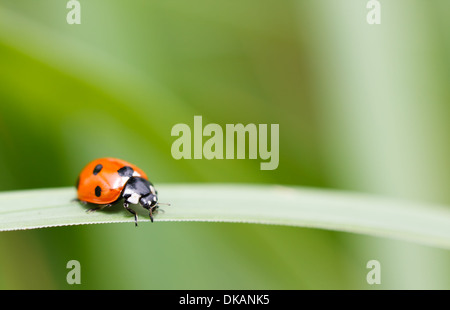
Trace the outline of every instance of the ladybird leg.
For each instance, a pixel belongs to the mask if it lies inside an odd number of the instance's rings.
[[[75,198],[70,201],[75,202],[76,202],[80,203],[84,205],[86,205],[89,203],[86,201],[84,201],[77,198]]]
[[[129,208],[129,204],[126,202],[124,202],[124,208],[134,215],[135,219],[135,225],[137,228],[138,224],[138,218],[137,214],[133,209]]]
[[[156,205],[150,208],[149,209],[149,216],[152,223],[153,221],[153,216],[154,212],[159,212],[159,210],[160,210],[158,205]]]
[[[98,207],[91,208],[86,210],[87,213],[95,212],[96,211],[102,209],[102,206],[98,206]]]
[[[149,208],[149,216],[152,223],[153,223],[153,212],[152,208]]]

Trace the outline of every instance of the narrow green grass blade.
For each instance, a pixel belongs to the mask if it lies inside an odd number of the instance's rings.
[[[163,210],[155,216],[155,222],[174,221],[236,222],[299,226],[351,232],[400,239],[450,249],[450,209],[444,206],[429,205],[382,198],[367,195],[335,191],[307,189],[297,187],[236,185],[205,185],[167,184],[158,186],[161,202],[170,202],[172,206],[161,206]],[[58,188],[8,192],[0,193],[0,231],[29,229],[58,226],[103,223],[134,222],[133,216],[118,205],[104,210],[91,213],[84,212],[89,208],[75,201],[75,190],[71,188]],[[149,221],[145,208],[134,206],[138,212],[140,222]],[[140,225],[150,225],[148,222]]]

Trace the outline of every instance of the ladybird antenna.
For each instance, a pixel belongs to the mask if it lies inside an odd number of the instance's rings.
[[[158,202],[157,205],[162,205],[171,206],[171,204],[169,203],[162,203]]]

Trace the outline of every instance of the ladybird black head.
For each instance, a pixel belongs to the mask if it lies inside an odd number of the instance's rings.
[[[148,195],[140,198],[140,203],[144,208],[149,209],[157,205],[158,201],[157,195],[151,194]]]
[[[121,168],[117,171],[119,175],[119,176],[124,177],[132,177],[134,172],[133,168],[132,168],[128,166],[125,166]]]
[[[95,195],[98,197],[102,196],[101,195],[102,190],[100,186],[97,186],[95,189]]]

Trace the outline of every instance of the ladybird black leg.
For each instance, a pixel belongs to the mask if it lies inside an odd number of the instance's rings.
[[[75,198],[70,201],[75,202],[76,202],[80,203],[84,205],[86,205],[89,203],[86,201],[84,201],[77,198]]]
[[[94,212],[101,209],[103,208],[100,206],[97,207],[88,209],[88,210],[85,211],[88,213]]]
[[[124,202],[124,208],[134,215],[135,219],[135,227],[139,226],[138,225],[138,217],[136,212],[127,205],[130,205],[126,202]]]
[[[159,206],[156,205],[150,208],[149,209],[149,216],[152,223],[153,221],[153,216],[154,212],[159,212],[160,208],[159,210]]]
[[[153,209],[151,208],[149,208],[149,217],[152,223],[153,223]]]

